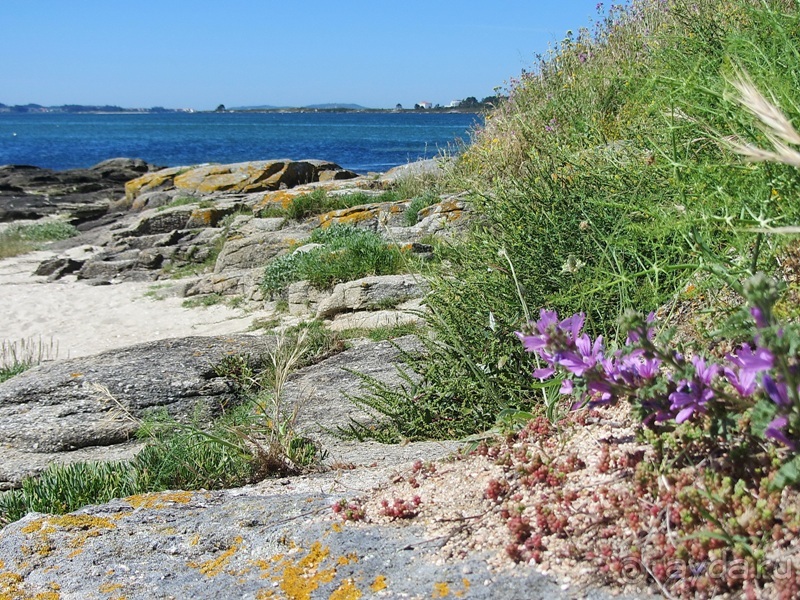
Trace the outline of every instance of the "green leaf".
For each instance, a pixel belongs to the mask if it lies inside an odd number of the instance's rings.
[[[800,481],[800,454],[782,466],[771,483],[770,487],[774,490],[779,490],[789,486],[797,485]]]

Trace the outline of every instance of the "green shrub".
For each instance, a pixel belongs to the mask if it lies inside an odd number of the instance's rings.
[[[361,192],[338,194],[329,194],[325,189],[318,189],[308,194],[304,194],[293,198],[285,213],[291,218],[299,220],[315,215],[323,214],[332,211],[373,203],[398,201],[401,197],[395,192],[390,190],[374,196]]]
[[[262,286],[266,293],[272,295],[283,290],[294,281],[309,280],[313,286],[323,289],[331,287],[338,283],[372,275],[384,275],[398,273],[402,266],[402,256],[400,250],[386,243],[381,236],[373,232],[347,225],[333,225],[327,228],[314,230],[308,241],[324,245],[307,252],[293,253],[276,258],[266,266]]]

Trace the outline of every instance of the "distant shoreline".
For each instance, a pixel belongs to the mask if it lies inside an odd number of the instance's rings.
[[[178,109],[159,109],[155,110],[147,109],[93,110],[89,108],[76,110],[64,110],[59,107],[41,107],[19,110],[14,107],[0,106],[0,116],[5,114],[12,115],[62,114],[79,115],[83,114],[92,115],[105,115],[192,114],[252,114],[323,113],[356,114],[360,113],[383,114],[484,114],[484,110],[473,108],[460,108],[444,107],[424,109],[402,109],[360,108],[356,109],[340,108],[306,108],[302,107],[294,108],[244,109],[208,110]]]

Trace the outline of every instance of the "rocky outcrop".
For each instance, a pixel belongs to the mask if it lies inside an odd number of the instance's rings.
[[[146,343],[89,357],[43,364],[0,384],[0,478],[0,487],[18,484],[22,478],[51,460],[85,459],[86,453],[74,454],[76,450],[94,447],[106,447],[126,443],[138,426],[136,421],[152,410],[162,409],[177,418],[185,420],[198,415],[214,416],[222,407],[237,401],[237,390],[232,383],[213,369],[224,357],[234,353],[256,357],[264,354],[269,338],[249,336],[234,336],[225,338],[184,338]],[[11,462],[8,448],[20,460]],[[23,460],[25,455],[33,455],[33,461]],[[114,453],[102,451],[97,454],[114,456]]]
[[[158,168],[141,160],[120,158],[104,161],[90,168],[58,171],[23,165],[12,165],[0,166],[0,223],[24,219],[37,219],[47,216],[67,213],[69,221],[77,225],[96,219],[107,212],[111,203],[123,195],[126,182]]]
[[[330,318],[340,313],[360,311],[371,311],[395,307],[413,298],[418,298],[424,295],[427,285],[419,276],[407,275],[372,276],[353,281],[337,284],[329,295],[323,300],[318,303],[316,318]]]
[[[106,352],[90,357],[43,364],[0,384],[0,489],[19,485],[22,478],[40,472],[49,462],[73,462],[79,460],[116,460],[133,452],[129,439],[138,426],[137,420],[154,410],[164,410],[180,420],[211,415],[239,400],[238,391],[234,384],[213,369],[225,357],[235,354],[249,357],[257,368],[274,339],[270,336],[240,336],[205,338],[195,337],[158,341]],[[293,374],[285,387],[284,400],[288,410],[299,407],[297,426],[303,433],[321,440],[331,455],[341,458],[346,452],[349,461],[358,461],[358,451],[346,450],[353,446],[327,433],[339,426],[346,427],[352,417],[362,420],[369,417],[346,397],[362,393],[362,379],[349,370],[360,372],[390,384],[401,383],[396,368],[400,360],[399,348],[415,349],[415,338],[409,336],[396,342],[364,343]]]
[[[0,531],[0,590],[15,598],[54,597],[92,600],[111,597],[144,600],[155,598],[200,599],[237,598],[452,598],[525,600],[533,597],[560,600],[578,597],[556,580],[532,567],[503,570],[489,569],[486,555],[476,554],[444,562],[437,552],[472,516],[454,522],[435,535],[421,523],[389,524],[344,522],[334,516],[330,505],[364,487],[362,472],[343,472],[334,477],[284,480],[284,486],[262,486],[222,492],[171,492],[134,496],[60,517],[32,514]],[[578,596],[594,600],[611,598],[608,594],[583,590]]]
[[[174,189],[177,193],[201,196],[219,193],[250,193],[289,188],[315,181],[328,181],[358,177],[355,173],[346,170],[333,163],[317,160],[294,161],[284,160],[258,161],[221,165],[216,164],[166,169],[131,180],[125,186],[126,199],[132,206],[137,197],[145,193],[170,191]]]

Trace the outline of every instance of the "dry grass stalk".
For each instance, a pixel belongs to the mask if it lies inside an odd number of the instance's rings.
[[[777,106],[777,102],[773,96],[771,102],[756,88],[751,79],[745,72],[739,72],[735,80],[730,82],[738,92],[738,100],[741,105],[758,119],[764,126],[766,135],[773,147],[769,150],[757,147],[753,144],[741,141],[737,138],[725,140],[725,144],[735,152],[754,162],[774,162],[800,168],[800,152],[790,147],[789,144],[800,145],[800,136],[789,120]]]

